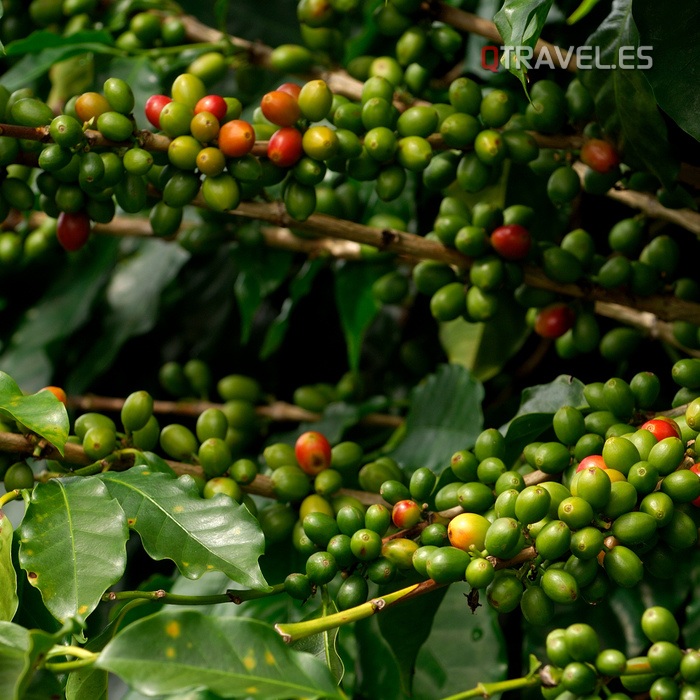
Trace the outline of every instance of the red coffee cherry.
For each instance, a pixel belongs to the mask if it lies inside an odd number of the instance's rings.
[[[656,437],[657,441],[670,437],[680,438],[681,434],[678,424],[670,418],[662,417],[656,417],[658,418],[651,419],[642,424],[641,428],[650,432]]]
[[[590,455],[581,460],[576,470],[578,472],[590,467],[597,467],[606,471],[608,468],[602,456],[603,455]]]
[[[308,431],[299,436],[295,444],[295,457],[301,469],[306,473],[310,475],[315,475],[326,469],[330,466],[331,456],[331,445],[323,434],[315,431]]]
[[[296,129],[292,127],[283,127],[275,132],[268,141],[267,156],[274,164],[280,167],[290,167],[296,163],[301,157],[303,152],[302,143],[302,134]]]
[[[287,93],[296,99],[297,99],[301,91],[301,86],[295,83],[290,82],[286,82],[277,87],[277,90],[283,92]]]
[[[173,101],[168,95],[156,94],[148,98],[145,105],[145,115],[151,124],[158,129],[160,129],[160,115],[164,106]]]
[[[619,163],[619,157],[614,147],[608,142],[601,139],[590,139],[583,144],[580,153],[580,160],[598,173],[607,173],[614,169]]]
[[[537,334],[544,338],[555,339],[565,334],[568,330],[572,328],[575,320],[575,315],[573,310],[565,303],[555,303],[544,308],[537,314],[534,329]]]
[[[203,97],[196,102],[194,109],[194,113],[197,114],[201,112],[209,112],[214,115],[220,123],[226,115],[228,107],[226,102],[222,96],[211,94]]]
[[[82,248],[88,240],[91,228],[91,224],[90,219],[86,213],[82,212],[68,213],[70,212],[61,212],[58,217],[56,233],[59,243],[66,251],[73,252]]]
[[[519,260],[526,257],[531,247],[532,239],[528,230],[523,226],[519,224],[510,224],[497,227],[491,234],[490,238],[492,246],[497,253],[503,258],[509,260]]]

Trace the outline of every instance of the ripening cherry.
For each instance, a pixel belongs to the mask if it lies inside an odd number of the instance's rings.
[[[57,238],[60,244],[66,251],[73,252],[82,248],[89,238],[91,227],[91,222],[89,217],[86,213],[82,212],[61,212],[58,217],[56,232]]]
[[[219,130],[218,139],[218,147],[226,157],[236,158],[241,157],[249,153],[255,145],[255,131],[251,124],[244,120],[234,119],[223,124]]]
[[[392,509],[392,520],[395,526],[401,529],[404,529],[412,527],[420,522],[422,515],[421,507],[414,501],[410,499],[404,499],[395,503]]]
[[[590,139],[583,144],[580,153],[580,160],[598,173],[607,173],[614,169],[619,163],[619,157],[613,145],[608,142],[601,139]]]
[[[149,97],[146,102],[144,111],[147,118],[152,125],[158,129],[160,129],[160,115],[164,106],[172,101],[172,98],[166,95],[161,94],[157,94]]]
[[[694,463],[689,469],[700,476],[700,463]],[[698,497],[692,501],[692,504],[697,507],[700,507],[700,496]]]
[[[589,467],[596,467],[605,470],[609,469],[608,468],[602,456],[602,455],[593,454],[585,457],[580,462],[576,469],[577,473]]]
[[[301,469],[306,473],[313,476],[328,468],[331,460],[331,445],[322,433],[315,431],[307,431],[298,437],[295,446],[295,457]]]
[[[575,320],[575,313],[566,303],[555,303],[540,310],[536,317],[534,329],[537,334],[544,338],[555,339],[565,334],[568,330],[572,328]]]
[[[301,117],[301,111],[297,99],[288,93],[278,90],[266,93],[261,100],[260,105],[263,115],[272,123],[282,127],[291,127]]]
[[[649,420],[642,424],[641,428],[650,432],[656,437],[657,441],[670,437],[681,438],[681,432],[677,423],[673,420],[669,418],[660,416]]]
[[[277,91],[286,92],[297,100],[301,90],[301,86],[295,83],[290,82],[286,82],[277,87]]]
[[[48,391],[52,393],[60,402],[66,405],[67,401],[67,396],[65,391],[60,387],[50,385],[42,388],[41,391]]]
[[[532,239],[528,230],[523,226],[519,224],[501,225],[492,231],[490,238],[491,244],[495,251],[503,258],[507,260],[520,260],[526,257],[531,247]]]

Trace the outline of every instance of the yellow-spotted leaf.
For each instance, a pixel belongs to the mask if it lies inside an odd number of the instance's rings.
[[[124,512],[98,477],[71,477],[64,480],[53,480],[36,485],[18,533],[20,539],[19,564],[27,573],[29,582],[40,590],[45,606],[60,622],[72,618],[84,619],[98,604],[103,593],[122,576],[126,565],[126,542],[128,538],[128,529]]]
[[[147,696],[179,693],[203,687],[225,698],[253,697],[259,700],[283,700],[289,698],[343,698],[330,672],[323,662],[309,654],[292,651],[270,625],[254,619],[238,618],[216,618],[191,610],[159,612],[128,626],[107,645],[96,662],[97,666],[118,676],[133,688]],[[207,645],[193,644],[193,640],[207,640]]]
[[[16,572],[13,565],[11,548],[13,528],[9,519],[0,509],[0,620],[11,621],[18,607],[17,584]]]
[[[31,395],[24,395],[17,384],[7,373],[0,371],[0,415],[19,422],[28,429],[47,440],[63,454],[63,450],[69,431],[69,421],[65,406],[52,392],[43,390]]]
[[[138,532],[147,553],[155,560],[172,559],[184,576],[195,579],[209,571],[220,570],[234,581],[246,587],[264,589],[268,587],[257,562],[264,550],[264,538],[258,522],[245,507],[222,495],[209,499],[202,498],[193,479],[187,475],[179,477],[156,471],[147,466],[139,466],[120,473],[108,472],[100,476],[114,498],[118,500],[127,516],[129,527]]]

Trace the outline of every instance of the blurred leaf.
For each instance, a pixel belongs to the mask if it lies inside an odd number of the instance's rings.
[[[428,467],[437,472],[447,465],[455,451],[472,447],[483,426],[483,417],[481,408],[484,392],[482,384],[473,378],[468,370],[459,365],[443,364],[412,391],[409,411],[405,423],[405,438],[388,455],[399,462],[404,469],[413,470],[420,467]]]
[[[7,56],[18,56],[26,54],[38,54],[48,49],[61,48],[81,48],[85,51],[98,51],[102,48],[114,46],[114,39],[108,31],[102,30],[85,30],[76,32],[67,36],[62,36],[52,31],[44,30],[39,30],[31,33],[27,37],[10,42],[6,48]]]
[[[515,49],[526,46],[534,49],[553,3],[553,0],[507,0],[493,18],[495,24],[503,40],[503,45]],[[528,69],[520,67],[516,52],[512,51],[508,53],[509,63],[508,70],[519,79],[524,89],[527,90],[526,73]]]
[[[253,696],[273,700],[302,697],[343,698],[328,669],[313,656],[291,650],[269,624],[245,618],[213,618],[194,611],[162,611],[129,626],[110,642],[97,660],[97,666],[117,675],[133,687],[149,696],[161,693],[174,693],[204,687],[226,698]],[[207,640],[207,646],[192,647],[192,640]]]
[[[29,430],[44,438],[52,444],[63,454],[63,449],[69,433],[69,421],[67,412],[63,403],[50,391],[42,391],[29,395],[24,395],[17,384],[7,373],[0,371],[0,415],[20,423]]]
[[[26,310],[5,351],[0,356],[0,365],[26,390],[36,390],[50,383],[53,371],[50,355],[53,351],[61,352],[62,342],[87,320],[94,302],[110,273],[117,254],[118,240],[100,236],[98,240],[91,241],[85,255],[72,256],[62,265],[62,271],[43,296],[35,305]]]
[[[700,44],[697,40],[697,28],[700,21],[700,6],[693,2],[675,3],[672,13],[662,4],[648,0],[635,0],[633,7],[634,18],[639,29],[641,46],[653,47],[653,65],[645,73],[660,107],[686,132],[700,142],[700,91],[686,88],[696,86],[700,83]]]
[[[614,0],[610,14],[588,39],[585,43],[600,52],[596,64],[618,67],[614,69],[595,68],[591,70],[581,71],[581,79],[594,97],[597,115],[605,132],[620,139],[624,147],[625,159],[632,167],[644,167],[656,175],[664,185],[669,186],[673,183],[678,173],[679,163],[669,144],[667,129],[659,110],[645,71],[638,68],[624,69],[618,65],[623,58],[620,52],[625,46],[627,53],[623,55],[627,63],[636,62],[629,54],[630,48],[636,52],[640,45],[639,34],[632,13],[632,0]]]
[[[101,329],[95,329],[95,340],[77,367],[69,376],[67,384],[72,392],[80,392],[90,385],[94,379],[110,367],[123,344],[131,337],[144,334],[153,328],[159,317],[161,295],[190,257],[181,247],[165,241],[154,239],[141,242],[136,252],[118,263],[105,291],[106,302]]]
[[[42,76],[56,63],[85,53],[104,54],[118,56],[123,52],[113,47],[113,40],[110,34],[104,31],[88,31],[78,32],[67,37],[62,37],[54,32],[38,31],[23,39],[9,43],[5,49],[8,56],[24,56],[0,77],[0,84],[4,85],[8,90],[13,91],[25,86],[32,81]]]
[[[211,499],[202,499],[193,479],[186,475],[178,478],[140,466],[120,473],[106,472],[100,476],[113,496],[119,501],[126,514],[130,528],[138,532],[147,553],[155,560],[172,559],[185,576],[196,579],[208,571],[219,570],[240,584],[258,589],[267,588],[257,561],[264,548],[264,538],[258,522],[250,513],[246,506],[232,502],[230,498],[221,494]]]
[[[479,381],[485,382],[500,373],[506,363],[522,346],[530,332],[525,322],[522,310],[512,303],[501,303],[496,317],[484,323],[469,323],[461,317],[450,322],[440,324],[439,335],[441,344],[445,351],[450,362],[466,366]]]
[[[506,642],[498,622],[498,614],[484,602],[473,614],[468,608],[464,586],[450,585],[433,619],[430,635],[419,651],[413,688],[415,700],[432,700],[461,692],[474,687],[480,682],[496,682],[507,678]]]
[[[448,588],[441,588],[429,594],[418,596],[395,607],[389,607],[378,616],[378,626],[384,639],[391,649],[399,668],[402,689],[407,695],[411,695],[413,679],[416,668],[416,660],[421,648],[431,633],[434,618]],[[408,584],[403,578],[393,589],[402,588]],[[407,633],[406,620],[411,620],[410,632]]]
[[[355,633],[358,649],[358,660],[361,671],[358,681],[358,697],[377,698],[384,700],[406,700],[410,697],[403,691],[400,665],[389,642],[383,636],[379,628],[379,616],[374,616],[358,621],[355,625]]]
[[[584,18],[601,0],[583,0],[580,4],[570,15],[566,20],[568,24],[572,25]]]
[[[17,575],[12,560],[12,541],[13,527],[8,517],[0,509],[0,621],[11,621],[18,607],[17,582]]]
[[[294,256],[289,251],[277,250],[264,246],[255,246],[239,245],[234,253],[234,258],[240,270],[236,279],[234,290],[241,317],[241,342],[245,344],[249,339],[254,315],[262,300],[274,292],[286,278],[289,273]]]
[[[214,11],[216,18],[216,26],[220,31],[225,32],[226,30],[226,20],[229,7],[229,0],[216,0],[214,7]]]
[[[369,325],[378,313],[380,306],[372,291],[372,285],[381,275],[383,268],[364,262],[346,262],[335,269],[335,297],[341,324],[346,340],[349,368],[354,371],[358,371],[363,337]]]
[[[289,325],[291,315],[297,303],[311,291],[313,281],[320,270],[326,265],[321,258],[311,260],[307,260],[290,284],[290,295],[283,303],[281,311],[268,327],[260,352],[261,359],[266,359],[276,351],[282,343]]]
[[[99,479],[92,477],[70,477],[63,480],[56,479],[36,485],[18,533],[20,538],[19,562],[27,573],[30,583],[40,589],[45,605],[60,622],[72,618],[84,620],[95,609],[105,591],[123,575],[126,565],[126,544],[128,533],[126,519],[122,510]]]
[[[47,651],[54,645],[56,638],[39,630],[28,630],[10,622],[0,621],[0,695],[3,699],[12,700],[22,700],[27,697],[26,691],[31,682],[35,670],[39,663],[44,657]]]

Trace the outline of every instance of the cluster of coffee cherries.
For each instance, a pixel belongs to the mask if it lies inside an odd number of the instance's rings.
[[[694,649],[686,649],[681,646],[681,633],[678,622],[672,612],[663,606],[656,605],[646,608],[642,615],[640,622],[642,632],[650,643],[644,654],[629,657],[619,648],[602,648],[596,631],[587,623],[575,623],[565,628],[555,628],[546,637],[546,652],[549,663],[540,670],[542,696],[547,700],[563,696],[594,698],[604,697],[613,700],[628,700],[641,694],[651,698],[697,698],[700,693],[700,653]]]
[[[700,422],[690,406],[688,416],[646,418],[659,393],[659,378],[647,372],[635,375],[629,383],[620,378],[585,385],[586,407],[563,406],[553,415],[551,439],[526,444],[520,459],[508,455],[507,439],[497,429],[484,429],[471,449],[458,452],[440,477],[427,468],[419,468],[408,478],[392,459],[384,456],[363,464],[361,448],[344,442],[327,451],[327,468],[317,472],[313,489],[289,446],[272,445],[263,453],[280,501],[268,507],[275,516],[268,527],[274,543],[291,535],[294,547],[306,558],[305,571],[291,574],[287,580],[289,593],[304,599],[318,586],[331,583],[340,574],[337,601],[342,609],[365,601],[371,584],[380,585],[415,572],[442,585],[465,581],[495,609],[505,614],[518,608],[530,623],[543,626],[552,621],[557,607],[583,601],[594,604],[606,598],[612,587],[633,588],[647,575],[663,578],[673,574],[670,563],[680,551],[689,551],[697,543],[700,514],[700,468],[695,459],[694,442]],[[326,478],[336,487],[355,471],[360,488],[378,494],[383,500],[368,506],[326,487]]]

